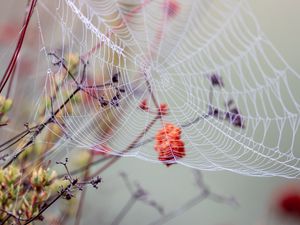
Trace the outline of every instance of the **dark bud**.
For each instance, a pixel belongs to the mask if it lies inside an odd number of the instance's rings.
[[[111,100],[110,103],[112,106],[118,107],[119,106],[119,102],[117,98],[116,97],[115,95]]]
[[[98,176],[94,178],[93,178],[90,183],[91,183],[94,188],[97,189],[98,189],[98,185],[102,182],[102,179]]]
[[[119,88],[119,91],[122,93],[126,92],[125,91],[125,89],[121,88]]]
[[[120,100],[121,98],[121,96],[119,92],[116,93],[116,98]]]
[[[103,107],[107,106],[109,102],[106,100],[101,96],[99,99],[99,100],[101,107]]]
[[[112,78],[112,82],[114,83],[118,83],[119,79],[119,73],[117,73],[113,75]]]
[[[242,116],[239,114],[233,114],[233,115],[230,122],[235,126],[238,127],[244,128]]]
[[[211,75],[210,76],[210,80],[212,85],[215,86],[224,87],[224,84],[221,76],[217,74],[213,74]]]
[[[72,186],[74,186],[78,183],[78,179],[74,179],[72,182]]]
[[[73,196],[71,193],[66,193],[65,198],[67,200],[71,200]]]
[[[235,107],[225,114],[225,118],[233,125],[237,127],[245,128],[244,127],[243,119],[238,109]]]
[[[216,108],[211,107],[213,106],[209,106],[209,108],[208,115],[216,117],[220,116],[219,115],[219,110]]]

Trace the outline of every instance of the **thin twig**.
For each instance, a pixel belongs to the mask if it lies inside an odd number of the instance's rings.
[[[26,149],[28,147],[32,144],[33,144],[36,138],[44,129],[48,124],[55,122],[55,118],[60,111],[64,108],[66,107],[66,106],[79,91],[83,91],[84,90],[84,86],[80,83],[77,82],[75,78],[63,62],[63,60],[58,58],[55,53],[49,53],[49,55],[53,56],[61,61],[58,63],[61,64],[74,81],[76,83],[77,87],[72,93],[64,102],[55,112],[52,112],[51,116],[42,123],[34,127],[36,128],[31,132],[33,133],[28,142],[2,167],[6,168],[14,162]],[[24,134],[26,133],[26,135],[22,136],[23,133],[24,132],[22,132],[16,136],[2,144],[1,145],[0,147],[4,146],[14,140],[16,138],[23,136],[22,137],[12,144],[10,144],[8,148],[19,141],[23,139],[27,134],[28,130],[26,130]],[[84,66],[84,70],[82,76],[84,78],[85,74],[86,70]],[[109,86],[108,85],[108,84],[104,84],[103,87]],[[82,82],[85,80],[82,77]],[[6,147],[4,150],[7,149]]]
[[[31,132],[27,130],[25,131],[24,131],[15,136],[7,141],[0,145],[0,148],[2,148],[0,151],[1,152],[2,152],[9,148],[20,141],[21,140]]]
[[[98,159],[98,160],[93,161],[90,165],[86,165],[82,167],[72,171],[70,171],[70,175],[72,175],[72,176],[82,172],[86,170],[89,167],[91,167],[99,164],[111,158],[112,157],[114,156],[106,156],[108,157]],[[62,174],[57,176],[59,177],[57,178],[62,178],[66,176],[68,174]]]
[[[77,190],[82,190],[85,185],[91,185],[95,188],[98,188],[98,184],[101,182],[101,178],[97,177],[98,178],[93,178],[89,181],[85,181],[81,182],[80,183],[78,179],[73,179],[72,175],[71,175],[67,165],[68,161],[67,157],[64,162],[57,162],[57,164],[63,165],[66,170],[67,175],[65,176],[65,180],[69,181],[69,183],[66,187],[59,191],[59,194],[56,196],[40,210],[38,214],[28,220],[23,224],[26,225],[41,217],[42,214],[61,197],[65,196],[66,199],[69,200],[73,197],[72,191]]]
[[[86,194],[86,188],[84,188],[81,194],[79,202],[78,207],[75,218],[75,225],[80,225],[81,218],[84,202]],[[89,176],[90,170],[90,166],[94,158],[92,153],[90,153],[88,163],[87,162],[88,167],[87,167],[83,176],[83,180],[87,180],[87,179]]]
[[[26,221],[27,222],[23,224],[26,225],[30,223],[39,218],[42,214],[43,213],[51,206],[61,197],[63,196],[72,185],[70,184],[60,192],[54,199],[43,208],[41,209],[37,215],[33,217]]]
[[[68,103],[76,94],[76,93],[80,91],[80,88],[77,88],[65,101],[54,113],[54,114],[49,117],[45,122],[39,125],[33,133],[33,134],[30,139],[10,160],[5,164],[3,168],[5,169],[6,168],[14,162],[26,149],[28,147],[33,143],[35,139],[44,129],[48,124],[52,123],[54,118]]]
[[[161,118],[160,114],[159,116],[158,114],[146,127],[134,140],[126,149],[122,151],[122,155],[130,151],[138,142],[152,127],[159,118]],[[121,156],[116,156],[113,158],[102,167],[95,172],[92,176],[93,177],[100,174],[112,165],[119,160]]]
[[[115,218],[111,224],[112,225],[119,225],[120,223],[127,214],[132,208],[136,202],[138,200],[134,197],[131,197],[121,210],[117,216]]]
[[[197,185],[199,187],[200,191],[198,195],[184,203],[183,205],[178,208],[175,209],[164,215],[157,220],[153,222],[152,222],[148,225],[160,225],[164,224],[177,217],[181,215],[190,209],[207,199],[211,199],[211,200],[216,202],[228,204],[232,206],[237,206],[238,204],[235,200],[234,198],[230,197],[228,198],[215,193],[211,192],[208,186],[204,183],[202,173],[198,170],[193,170],[197,172],[194,173]]]

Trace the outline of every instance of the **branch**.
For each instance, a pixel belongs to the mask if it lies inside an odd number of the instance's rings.
[[[161,118],[160,114],[159,116],[158,114],[146,127],[132,142],[126,149],[122,151],[122,155],[130,151],[146,133],[150,130],[157,120]],[[119,160],[121,156],[114,156],[113,158],[102,167],[95,172],[92,176],[96,176],[96,175],[100,174],[107,169],[112,165]]]
[[[203,178],[202,173],[198,170],[194,170],[194,174],[198,188],[199,186],[200,192],[198,195],[186,202],[181,206],[171,211],[167,214],[155,221],[150,223],[149,225],[160,225],[164,224],[177,217],[181,215],[190,209],[194,207],[205,200],[210,198],[212,200],[216,202],[227,204],[233,206],[238,206],[238,204],[234,198],[232,197],[225,197],[223,196],[210,191],[209,187],[205,184]]]
[[[15,68],[16,63],[21,49],[23,44],[24,39],[26,34],[29,23],[33,13],[35,7],[37,2],[37,0],[32,0],[31,3],[30,8],[27,15],[26,14],[26,19],[25,19],[21,34],[20,34],[18,42],[12,57],[0,83],[0,93],[2,92],[7,82],[11,76]],[[29,0],[28,2],[28,7],[29,5]]]
[[[102,180],[98,177],[94,178],[88,181],[79,182],[79,180],[78,179],[74,179],[70,173],[67,165],[68,161],[67,157],[64,162],[57,162],[57,164],[63,165],[66,171],[67,174],[64,179],[69,181],[69,183],[66,187],[59,191],[59,194],[56,196],[48,203],[41,209],[37,215],[27,220],[24,224],[25,225],[26,225],[41,217],[41,215],[61,197],[65,197],[66,200],[70,200],[73,196],[74,195],[72,193],[76,190],[82,190],[83,186],[90,185],[97,189]]]
[[[28,129],[22,132],[11,139],[7,141],[0,145],[0,148],[5,146],[5,148],[0,150],[0,152],[5,150],[12,146],[27,136],[27,134],[31,133],[31,129],[32,129],[32,133],[33,133],[29,140],[2,168],[6,168],[10,165],[24,152],[26,148],[33,144],[36,138],[44,129],[47,125],[51,123],[55,123],[55,118],[58,113],[65,107],[79,91],[84,91],[89,94],[91,94],[84,90],[85,86],[81,84],[83,83],[78,83],[75,78],[63,62],[63,59],[61,59],[54,53],[49,53],[49,55],[54,57],[59,60],[58,64],[53,64],[56,65],[62,65],[67,72],[76,84],[76,88],[72,93],[64,102],[54,113],[52,109],[52,111],[51,116],[42,123],[34,127],[34,128]],[[103,87],[103,88],[114,84],[110,82],[102,85],[98,85],[94,86],[94,88]],[[86,63],[83,70],[83,72],[81,82],[84,82],[84,79],[86,71]],[[117,87],[116,88],[117,92],[122,91],[122,90]],[[112,102],[112,106],[113,104],[117,107],[118,103]],[[101,104],[101,99],[102,98],[98,99]],[[88,86],[88,88],[92,88],[92,86]]]

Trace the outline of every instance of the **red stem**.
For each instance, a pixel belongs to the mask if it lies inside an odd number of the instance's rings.
[[[158,114],[146,127],[126,149],[122,151],[122,154],[124,154],[130,151],[139,141],[152,127],[159,118],[161,118],[160,114],[159,116]],[[100,174],[107,169],[122,157],[120,156],[115,156],[110,160],[102,167],[90,176],[89,175],[89,179],[96,176]]]
[[[11,78],[9,81],[8,88],[6,94],[6,99],[8,99],[10,94],[12,85],[15,75],[17,66],[17,62],[16,61],[16,66],[14,68],[12,73]]]
[[[21,33],[19,38],[18,43],[16,47],[13,55],[6,70],[0,83],[0,93],[2,92],[7,82],[11,76],[15,68],[17,60],[18,57],[23,44],[24,39],[29,23],[33,13],[35,7],[37,2],[37,0],[32,0],[31,3],[30,9],[26,17],[26,19]]]

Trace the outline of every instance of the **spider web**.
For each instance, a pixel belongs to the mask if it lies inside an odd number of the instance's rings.
[[[168,116],[163,117],[163,121],[173,123],[182,128],[182,138],[185,142],[186,158],[174,159],[177,163],[203,170],[227,170],[242,174],[256,176],[280,176],[292,178],[299,177],[300,168],[299,159],[299,100],[297,96],[297,88],[299,84],[299,74],[288,65],[262,31],[247,1],[235,1],[226,0],[215,2],[203,0],[195,1],[146,0],[142,1],[88,0],[74,0],[46,1],[40,0],[37,6],[37,25],[40,33],[39,78],[44,84],[43,93],[37,102],[37,109],[41,102],[41,97],[53,95],[51,86],[59,68],[52,65],[53,59],[46,54],[50,51],[56,52],[58,56],[63,57],[70,53],[77,53],[88,62],[85,84],[93,85],[102,84],[109,81],[115,73],[120,72],[119,84],[125,89],[118,107],[100,107],[98,101],[89,101],[83,105],[71,100],[72,113],[65,112],[59,123],[64,131],[64,135],[61,141],[55,145],[56,151],[68,145],[68,149],[85,148],[91,149],[95,146],[104,145],[111,149],[110,154],[132,156],[154,162],[159,162],[154,148],[153,138],[162,125],[159,121],[153,127],[132,150],[124,154],[122,152],[146,126],[153,119],[153,115],[144,112],[137,107],[143,99],[151,98],[145,82],[146,77],[158,102],[168,104],[170,110]],[[225,103],[233,99],[245,122],[245,128],[239,128],[219,118],[207,115],[209,105],[219,109],[226,109]],[[62,81],[63,90],[59,90],[53,108],[59,107],[74,90],[76,86],[70,79]],[[226,87],[213,89],[213,101],[209,98],[212,88],[208,76],[213,73],[220,74]],[[78,71],[74,76],[79,81],[84,64],[80,63]],[[167,2],[179,3],[175,6],[166,14]],[[102,96],[104,89],[95,90],[97,97]],[[113,87],[108,87],[105,92],[113,91]]]

